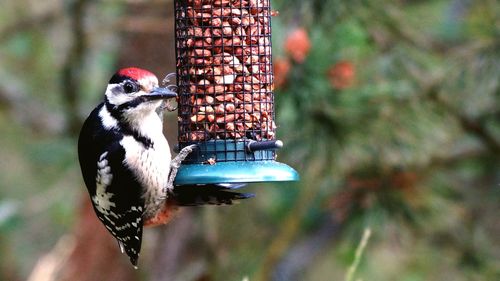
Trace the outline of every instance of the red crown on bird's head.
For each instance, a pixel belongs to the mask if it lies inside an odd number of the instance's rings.
[[[137,81],[146,77],[150,77],[151,76],[156,77],[156,75],[155,75],[149,71],[140,68],[134,67],[127,67],[129,68],[124,68],[119,70],[116,74],[127,77],[133,79]]]

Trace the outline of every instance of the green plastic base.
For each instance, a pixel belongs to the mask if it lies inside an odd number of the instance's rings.
[[[180,167],[174,183],[176,185],[201,184],[228,183],[272,182],[275,181],[299,181],[299,174],[292,168],[285,164],[274,161],[242,161],[240,162],[219,162],[213,165],[205,164],[185,164]]]

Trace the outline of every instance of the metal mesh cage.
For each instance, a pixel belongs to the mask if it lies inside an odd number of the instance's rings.
[[[177,76],[179,99],[178,121],[179,125],[178,140],[180,148],[196,142],[200,148],[185,160],[185,163],[196,163],[238,161],[275,160],[275,152],[271,148],[275,147],[275,124],[271,46],[271,15],[270,0],[175,0],[175,20]],[[249,143],[256,149],[249,149]]]

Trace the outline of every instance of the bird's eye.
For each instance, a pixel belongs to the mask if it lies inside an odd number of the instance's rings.
[[[124,88],[125,93],[130,93],[137,92],[138,90],[138,88],[136,84],[132,82],[129,81],[127,82],[123,85],[123,90]]]

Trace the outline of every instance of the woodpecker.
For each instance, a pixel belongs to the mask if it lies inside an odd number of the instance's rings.
[[[208,204],[230,204],[235,200],[249,198],[252,194],[243,194],[227,191],[239,186],[214,185],[173,187],[177,169],[188,154],[197,147],[193,145],[184,147],[175,158],[171,159],[170,147],[163,133],[162,111],[165,100],[176,98],[175,86],[159,87],[157,77],[149,71],[134,67],[118,70],[110,79],[104,95],[104,99],[90,114],[84,123],[79,136],[78,145],[78,154],[82,175],[96,215],[110,233],[117,239],[120,249],[128,255],[131,262],[136,269],[141,248],[143,227],[146,224],[156,225],[161,224],[170,216],[169,212],[179,206],[188,206]]]

